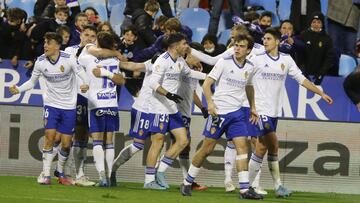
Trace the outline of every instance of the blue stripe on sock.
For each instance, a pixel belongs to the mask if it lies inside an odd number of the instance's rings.
[[[100,145],[102,146],[103,145],[103,141],[101,140],[93,140],[93,146]]]
[[[156,172],[156,168],[152,167],[146,167],[145,172],[147,174],[154,175]]]
[[[190,183],[193,183],[195,179],[195,178],[191,176],[188,174],[185,180]]]
[[[66,151],[62,149],[59,150],[60,155],[62,155],[64,157],[68,157],[69,156],[69,152]]]
[[[249,187],[249,182],[239,182],[239,185],[240,189],[248,189]]]
[[[52,153],[53,151],[53,149],[46,150],[44,149],[41,151],[44,153]]]
[[[256,154],[252,153],[251,158],[251,160],[256,161],[254,162],[262,163],[263,159],[257,156]]]
[[[114,149],[114,144],[106,144],[105,147],[105,149]]]
[[[170,166],[171,164],[172,166],[172,164],[174,161],[175,160],[168,157],[164,156],[162,160],[161,161]]]
[[[233,144],[227,143],[227,147],[231,149],[235,149],[235,145]]]
[[[140,150],[143,150],[144,146],[144,144],[137,142],[133,142],[133,146]]]

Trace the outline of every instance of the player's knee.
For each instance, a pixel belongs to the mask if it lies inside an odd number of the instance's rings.
[[[185,149],[187,146],[189,142],[187,138],[183,138],[176,140],[176,143],[183,149]]]

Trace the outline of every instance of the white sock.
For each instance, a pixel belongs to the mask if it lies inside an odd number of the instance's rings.
[[[155,178],[156,168],[152,167],[146,167],[145,172],[145,184],[155,181]]]
[[[107,167],[108,173],[108,177],[110,178],[113,166],[114,158],[114,153],[115,155],[114,149],[114,145],[112,144],[106,144],[105,147],[105,156]]]
[[[144,144],[136,142],[133,143],[127,146],[121,150],[119,154],[114,161],[112,171],[117,171],[118,168],[125,163],[135,154],[139,151],[140,151],[144,148]]]
[[[183,176],[184,180],[187,176],[187,173],[189,169],[190,165],[190,160],[187,158],[188,159],[184,158],[186,159],[182,158],[179,158],[179,164],[183,174]]]
[[[59,176],[64,175],[64,167],[67,160],[69,156],[69,152],[68,152],[61,148],[59,151],[58,156],[58,160],[57,169],[60,174],[61,175]]]
[[[257,174],[256,175],[254,180],[252,184],[252,187],[257,188],[259,188],[260,182],[261,170],[262,172],[261,168],[260,168]],[[260,167],[262,167],[262,163],[261,166]]]
[[[268,165],[271,175],[273,179],[274,185],[275,190],[277,190],[280,185],[282,185],[280,178],[280,175],[279,164],[277,156],[271,155],[268,154]]]
[[[256,176],[257,176],[258,172],[261,168],[262,163],[263,159],[262,158],[258,156],[253,153],[252,154],[249,163],[249,167],[248,172],[249,170],[249,180],[250,186],[253,186],[254,181]]]
[[[234,145],[229,143],[228,143],[225,149],[224,158],[224,165],[225,179],[224,183],[232,182],[232,172],[234,167],[235,159],[237,153]]]
[[[43,149],[43,155],[42,153],[43,161],[43,171],[45,176],[50,177],[51,166],[54,156],[53,155],[53,150],[51,149],[52,150],[47,150]]]
[[[188,172],[187,176],[183,181],[184,185],[191,185],[194,181],[198,174],[200,170],[201,169],[197,167],[192,164],[191,164],[189,169]]]
[[[240,193],[242,193],[246,192],[249,188],[249,172],[247,171],[240,171],[242,172],[238,172],[238,176],[240,189]]]
[[[105,171],[104,156],[104,151],[101,143],[101,146],[99,141],[98,143],[97,141],[96,145],[93,146],[93,156],[96,168],[100,175],[100,172],[104,172]],[[93,142],[94,144],[94,141]],[[101,142],[102,144],[102,141]]]
[[[161,160],[157,171],[160,172],[165,172],[168,167],[171,166],[174,161],[174,159],[164,156]]]

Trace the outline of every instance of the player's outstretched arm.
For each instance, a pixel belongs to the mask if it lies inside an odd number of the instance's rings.
[[[332,104],[333,102],[332,98],[331,97],[327,95],[322,91],[318,88],[311,82],[307,79],[305,79],[302,84],[302,86],[315,93],[321,96],[328,104]]]
[[[195,49],[191,48],[191,54],[200,60],[200,61],[209,65],[215,65],[219,59],[223,58],[230,55],[234,53],[232,48],[229,49],[224,52],[223,53],[213,57],[203,53]]]
[[[97,66],[97,68],[94,68],[92,71],[95,77],[106,77],[108,78],[117,85],[121,85],[125,84],[125,80],[123,76],[120,74],[113,73],[101,67],[102,66]]]
[[[128,62],[120,62],[120,65],[119,63],[120,68],[131,71],[135,72],[136,71],[141,72],[145,72],[146,70],[145,65],[144,63]]]
[[[201,101],[199,97],[196,92],[197,91],[194,91],[193,96],[193,100],[195,105],[199,108],[200,108],[204,118],[207,118],[209,115],[207,108],[203,106]]]
[[[24,83],[19,87],[15,85],[9,88],[10,93],[14,95],[32,89],[36,84],[39,78],[39,75],[35,73],[37,73],[38,72],[34,70],[32,75],[30,79]]]
[[[113,50],[108,49],[100,48],[94,45],[90,45],[85,47],[90,54],[98,58],[105,58],[112,57],[116,57],[120,60],[123,61],[127,61],[126,57],[123,56],[120,52]]]
[[[211,116],[216,117],[217,115],[217,108],[215,104],[212,99],[212,96],[211,87],[215,82],[215,80],[213,78],[209,77],[207,77],[204,82],[203,85],[203,90],[208,106],[208,111]]]

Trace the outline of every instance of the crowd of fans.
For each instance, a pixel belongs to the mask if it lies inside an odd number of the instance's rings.
[[[339,54],[345,54],[360,58],[360,42],[356,42],[360,16],[360,0],[346,0],[342,1],[328,0],[328,11],[326,16],[322,13],[320,0],[292,0],[290,19],[281,22],[279,28],[283,36],[280,51],[291,55],[306,76],[317,84],[321,83],[324,75],[338,76]],[[43,38],[46,32],[57,32],[63,37],[63,48],[80,44],[80,34],[85,25],[90,24],[97,27],[98,31],[107,31],[116,35],[110,23],[101,19],[95,7],[88,7],[82,10],[76,0],[38,0],[35,5],[33,13],[27,13],[20,8],[9,8],[2,2],[0,25],[0,59],[10,59],[14,68],[18,68],[18,60],[26,60],[25,68],[31,70],[35,59],[43,53]],[[192,32],[190,28],[181,24],[179,20],[173,16],[169,0],[127,0],[124,13],[125,17],[121,27],[121,36],[117,36],[118,51],[123,55],[123,60],[142,62],[151,58],[157,53],[163,51],[162,39],[167,34],[180,32],[186,35],[189,42],[191,42]],[[262,44],[263,30],[272,25],[274,14],[268,11],[258,12],[258,6],[244,8],[244,1],[227,0],[228,5],[233,16],[238,16],[240,20],[233,19],[234,23],[245,25],[247,29],[255,39],[257,43]],[[227,44],[223,45],[218,43],[217,35],[220,16],[223,7],[224,1],[208,0],[205,4],[210,13],[210,19],[208,32],[199,44],[203,52],[211,56],[215,56],[225,51],[239,27],[235,25],[232,29],[232,34]],[[182,10],[188,7],[196,7],[204,5],[204,1],[194,0],[180,1],[176,10],[178,17]],[[128,84],[131,92],[134,96],[142,83],[136,82]],[[204,71],[209,72],[212,67],[204,64]],[[140,74],[136,73],[128,77],[141,78]],[[163,14],[155,19],[156,14],[161,9]]]

